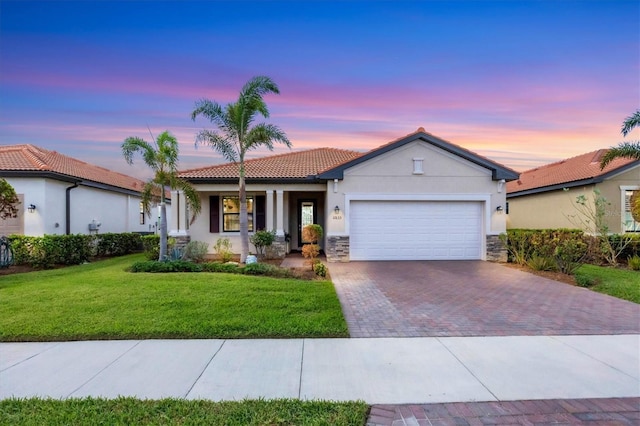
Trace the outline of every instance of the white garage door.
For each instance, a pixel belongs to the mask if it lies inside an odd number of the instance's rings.
[[[482,202],[432,201],[352,201],[350,205],[350,260],[458,260],[481,259],[482,239]]]

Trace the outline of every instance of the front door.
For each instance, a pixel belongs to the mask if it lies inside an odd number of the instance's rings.
[[[317,223],[317,204],[315,200],[298,200],[298,240],[300,248],[303,244],[310,243],[310,241],[303,241],[302,236],[302,229],[307,225]]]

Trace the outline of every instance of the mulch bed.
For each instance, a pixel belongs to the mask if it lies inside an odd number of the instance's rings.
[[[574,276],[568,275],[560,272],[550,271],[540,271],[534,270],[524,265],[520,265],[512,263],[504,263],[505,266],[520,270],[526,272],[549,279],[565,283],[571,285],[577,285]]]

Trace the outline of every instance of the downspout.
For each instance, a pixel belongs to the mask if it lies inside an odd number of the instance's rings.
[[[70,211],[70,191],[73,189],[78,187],[78,182],[76,182],[71,186],[66,188],[66,234],[69,235],[70,233],[71,222]]]

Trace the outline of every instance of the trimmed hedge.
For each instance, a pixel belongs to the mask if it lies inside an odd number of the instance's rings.
[[[40,237],[12,235],[8,238],[14,253],[14,265],[29,265],[36,268],[50,268],[56,265],[75,265],[89,261],[92,256],[118,256],[131,253],[140,249],[140,235],[132,233],[116,234],[106,234],[94,235],[75,234],[67,235],[47,235]]]
[[[135,273],[143,272],[152,273],[187,272],[210,272],[225,273],[267,276],[281,278],[289,278],[294,276],[290,270],[285,268],[280,268],[276,266],[264,263],[255,263],[242,266],[232,263],[226,263],[212,262],[199,264],[187,261],[179,260],[162,262],[158,261],[147,261],[134,263],[128,270]]]

